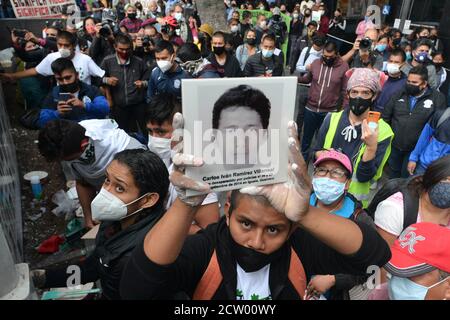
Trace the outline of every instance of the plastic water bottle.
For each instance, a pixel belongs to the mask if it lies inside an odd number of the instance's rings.
[[[31,179],[31,185],[33,194],[36,199],[41,199],[42,193],[42,187],[41,185],[39,176],[32,176]]]

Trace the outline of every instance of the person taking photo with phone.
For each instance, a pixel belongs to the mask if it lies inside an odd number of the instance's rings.
[[[377,114],[371,113],[376,98],[380,91],[379,75],[374,71],[367,69],[355,69],[347,84],[347,93],[349,101],[349,107],[338,113],[329,113],[325,118],[323,123],[318,132],[316,143],[312,150],[317,160],[325,149],[339,149],[351,159],[353,166],[352,181],[348,190],[355,198],[363,203],[363,208],[367,207],[371,180],[376,181],[381,177],[384,166],[390,155],[393,132],[389,125],[384,121],[375,119]],[[368,120],[369,114],[376,116]]]
[[[51,67],[58,85],[54,87],[44,101],[42,105],[39,117],[38,124],[40,128],[44,127],[49,121],[57,119],[64,119],[78,122],[83,120],[94,119],[104,119],[109,114],[110,108],[107,101],[98,88],[80,81],[79,76],[71,60],[66,58],[59,58],[52,63]]]

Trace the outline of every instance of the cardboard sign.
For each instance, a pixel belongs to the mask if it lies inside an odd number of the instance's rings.
[[[273,78],[236,78],[183,80],[182,87],[183,114],[185,123],[183,143],[184,153],[203,158],[204,166],[197,168],[186,168],[186,175],[195,180],[208,183],[214,191],[224,191],[243,188],[252,185],[264,185],[285,182],[287,178],[288,156],[288,143],[287,125],[294,115],[297,77],[275,77]],[[192,191],[189,195],[196,195]]]
[[[11,2],[16,18],[22,19],[31,17],[36,18],[56,18],[61,16],[61,8],[65,5],[75,5],[75,0],[11,0]]]

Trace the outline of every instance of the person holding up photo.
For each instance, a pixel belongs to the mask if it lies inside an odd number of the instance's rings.
[[[208,193],[211,187],[206,183],[193,180],[184,175],[184,169],[188,166],[198,167],[203,165],[203,160],[180,152],[173,157],[175,169],[170,178],[177,190],[178,198],[160,221],[147,235],[143,243],[136,248],[123,274],[121,285],[121,297],[127,299],[154,299],[169,298],[180,292],[185,292],[190,298],[206,300],[213,299],[241,300],[254,299],[301,299],[305,297],[306,283],[313,274],[347,273],[363,275],[369,265],[384,265],[390,258],[390,252],[387,245],[374,230],[364,224],[330,214],[325,210],[308,206],[311,189],[306,163],[300,155],[295,122],[290,122],[289,127],[289,179],[287,183],[233,190],[225,206],[226,216],[200,233],[187,237],[192,218],[206,195],[186,196],[187,189]],[[183,119],[180,114],[174,116],[174,128],[182,128]]]

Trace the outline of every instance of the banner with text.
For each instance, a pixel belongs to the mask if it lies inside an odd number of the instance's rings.
[[[66,5],[67,6],[76,5],[74,0],[10,0],[13,7],[16,18],[31,18],[29,17],[38,18],[56,18],[61,16],[62,7]]]

